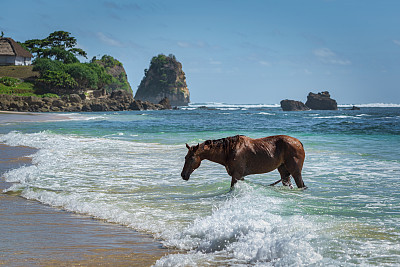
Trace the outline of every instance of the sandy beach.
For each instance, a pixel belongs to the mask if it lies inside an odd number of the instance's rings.
[[[114,224],[107,223],[87,216],[76,214],[40,204],[39,202],[24,199],[18,196],[7,194],[0,194],[0,240],[0,265],[15,266],[76,266],[151,266],[155,261],[170,252],[149,235],[139,233],[129,228]],[[11,147],[0,143],[0,191],[11,185],[4,181],[3,174],[10,169],[19,167],[23,165],[31,164],[31,159],[27,156],[34,153],[37,149],[26,147]]]
[[[39,122],[48,121],[67,120],[69,119],[68,114],[64,113],[46,113],[24,112],[4,111],[0,111],[0,124],[8,123],[23,122]]]

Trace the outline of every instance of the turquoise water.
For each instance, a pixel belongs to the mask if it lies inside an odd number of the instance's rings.
[[[331,111],[282,112],[276,105],[234,105],[203,103],[179,110],[68,114],[69,120],[41,122],[11,122],[3,120],[0,126],[0,141],[10,145],[22,145],[40,148],[33,156],[33,165],[13,170],[5,175],[7,180],[14,183],[7,191],[57,207],[123,225],[154,235],[167,247],[181,249],[187,252],[164,256],[155,266],[245,266],[249,265],[262,266],[347,266],[358,265],[395,266],[400,264],[400,107],[362,107],[360,111],[341,110]],[[279,134],[291,135],[301,140],[307,153],[302,176],[308,190],[291,189],[267,185],[279,179],[279,172],[248,176],[229,192],[230,179],[222,165],[204,161],[187,182],[180,177],[186,152],[185,143],[194,144],[210,139],[216,139],[241,134],[255,138]],[[205,104],[210,109],[196,109]]]

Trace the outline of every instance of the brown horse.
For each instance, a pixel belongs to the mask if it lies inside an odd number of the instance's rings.
[[[190,147],[187,143],[188,152],[185,158],[185,163],[181,175],[184,180],[188,180],[192,172],[200,166],[202,160],[206,159],[220,164],[226,167],[227,173],[232,177],[231,184],[232,188],[238,180],[243,180],[243,177],[252,174],[267,173],[277,168],[282,179],[270,185],[274,185],[282,181],[282,185],[292,187],[290,180],[290,175],[292,175],[298,188],[305,188],[301,173],[305,156],[303,145],[298,139],[289,136],[283,135],[272,136],[263,138],[255,139],[240,135],[214,140],[208,140],[203,143]]]

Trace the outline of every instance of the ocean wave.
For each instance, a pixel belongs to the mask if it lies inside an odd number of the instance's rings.
[[[366,104],[338,104],[338,107],[343,108],[350,108],[354,106],[359,107],[365,107],[363,108],[370,107],[380,107],[384,108],[393,107],[397,108],[400,107],[400,104],[390,103],[368,103]]]
[[[14,131],[0,136],[0,142],[15,146],[21,145],[35,147],[39,149],[32,157],[33,165],[11,170],[4,175],[7,181],[14,183],[7,191],[70,211],[89,215],[106,221],[125,225],[139,231],[150,233],[167,247],[185,250],[186,253],[171,254],[160,259],[155,266],[249,266],[284,266],[323,265],[334,266],[350,264],[372,265],[390,262],[395,265],[400,262],[398,240],[394,237],[399,236],[398,199],[396,194],[399,190],[398,179],[400,171],[400,164],[392,145],[398,139],[390,137],[389,141],[382,142],[382,137],[355,137],[344,135],[303,135],[301,139],[307,151],[307,156],[303,174],[308,190],[291,190],[280,186],[272,187],[266,186],[280,176],[277,171],[269,174],[249,176],[245,182],[240,181],[233,191],[229,191],[230,178],[222,166],[205,161],[188,182],[181,180],[180,173],[187,150],[183,144],[174,145],[135,142],[131,139],[121,140],[129,134],[115,128],[114,134],[101,137],[90,137],[71,134],[59,134],[49,131],[27,133]],[[390,259],[378,259],[383,255],[389,255]]]
[[[166,256],[158,261],[154,266],[181,266],[179,262],[189,260],[194,261],[199,260],[203,262],[205,257],[200,255],[206,255],[210,258],[225,256],[225,264],[254,264],[267,263],[271,265],[279,265],[286,266],[293,265],[298,266],[314,263],[322,259],[321,255],[312,248],[310,241],[315,235],[315,225],[301,216],[294,215],[290,216],[282,216],[279,211],[282,210],[282,205],[291,205],[290,201],[285,203],[281,198],[266,195],[261,191],[255,190],[247,184],[241,183],[235,189],[235,195],[216,208],[211,215],[197,219],[174,237],[165,242],[166,245],[191,251],[185,255],[175,254]]]
[[[244,110],[258,108],[281,108],[280,104],[233,104],[218,102],[207,102],[199,103],[193,102],[195,103],[191,103],[187,106],[180,107],[181,109],[188,110],[194,110],[202,107],[206,107],[210,109],[229,110]],[[381,108],[396,107],[394,108],[400,107],[400,104],[390,103],[368,103],[364,104],[338,104],[338,108],[351,108],[354,106],[366,108],[371,107],[383,107]]]
[[[215,263],[218,257],[223,257],[227,263],[268,263],[296,265],[318,261],[321,257],[311,246],[311,238],[315,233],[313,224],[303,217],[295,215],[282,216],[280,211],[294,205],[289,200],[284,200],[271,190],[266,194],[265,189],[243,183],[239,183],[234,191],[226,197],[226,191],[221,189],[229,186],[229,179],[225,179],[226,183],[218,186],[222,177],[227,176],[221,168],[221,176],[213,170],[215,166],[205,162],[202,166],[202,171],[196,173],[197,178],[192,178],[190,183],[183,183],[179,175],[183,161],[177,154],[184,156],[185,148],[182,146],[138,143],[114,139],[61,135],[46,131],[36,133],[11,132],[0,137],[0,141],[12,145],[21,145],[40,148],[33,156],[33,165],[12,170],[5,174],[5,180],[15,183],[6,192],[17,192],[25,198],[39,201],[45,204],[127,226],[137,230],[151,233],[157,238],[162,239],[165,246],[188,250],[187,256],[181,254],[166,256],[155,265],[163,265],[168,262],[178,266],[182,263]],[[206,190],[200,190],[208,183],[216,186]],[[203,210],[212,210],[211,215],[205,215]]]
[[[275,108],[280,107],[280,104],[232,104],[216,102],[207,102],[203,103],[190,103],[188,107],[188,108],[195,109],[201,107],[213,108],[218,109],[238,109],[242,110],[254,108]]]

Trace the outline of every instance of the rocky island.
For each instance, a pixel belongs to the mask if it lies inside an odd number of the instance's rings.
[[[291,100],[285,99],[287,100],[283,100],[280,102],[282,110],[285,111],[301,111],[310,110],[304,103],[300,101]]]
[[[316,110],[337,110],[337,104],[336,100],[332,99],[328,91],[324,91],[317,94],[310,92],[308,96],[307,97],[307,102],[304,104],[311,109]]]
[[[149,69],[145,69],[145,74],[139,86],[134,98],[139,100],[157,103],[164,98],[169,98],[171,106],[187,106],[190,101],[190,95],[187,87],[185,75],[182,69],[182,64],[176,60],[174,55],[166,56],[162,54],[152,58]]]
[[[337,104],[336,100],[332,99],[328,91],[324,91],[316,94],[311,92],[308,94],[307,98],[307,102],[304,104],[303,102],[294,100],[289,100],[287,99],[280,102],[282,110],[285,111],[293,111],[316,110],[337,110]]]

